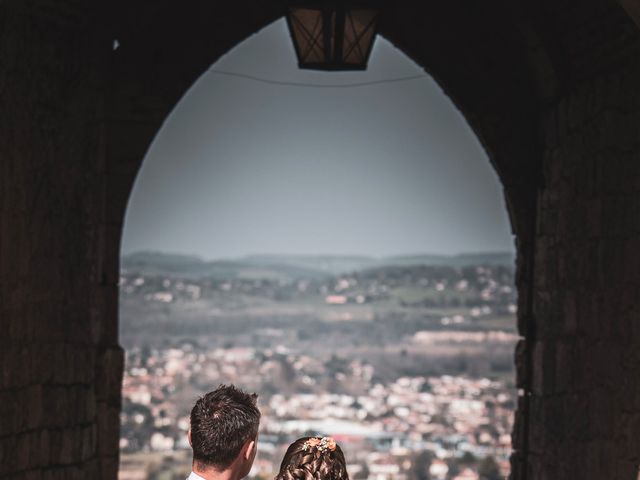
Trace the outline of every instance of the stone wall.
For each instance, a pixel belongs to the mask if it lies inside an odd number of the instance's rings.
[[[103,319],[116,309],[117,288],[103,283],[100,259],[99,224],[102,218],[99,134],[104,85],[104,73],[110,49],[101,29],[95,29],[96,10],[87,9],[77,2],[15,2],[12,6],[5,2],[0,9],[0,271],[0,478],[115,478],[118,465],[118,429],[123,351],[117,345],[116,324],[109,326]]]
[[[640,459],[640,139],[640,54],[638,29],[617,2],[603,0],[438,2],[423,5],[401,0],[385,12],[380,32],[431,73],[467,118],[486,149],[502,181],[518,247],[519,329],[525,339],[518,349],[518,382],[523,391],[515,423],[514,480],[581,479],[635,480]],[[244,0],[230,2],[157,0],[81,2],[77,0],[19,0],[0,2],[0,479],[116,479],[122,354],[118,346],[117,315],[120,235],[128,196],[146,150],[167,115],[189,87],[220,55],[282,14],[278,3]],[[629,13],[635,0],[623,0]]]
[[[565,478],[635,480],[640,463],[640,93],[640,71],[637,67],[603,75],[583,83],[555,106],[546,125],[546,149],[544,159],[544,186],[539,195],[534,290],[534,311],[537,324],[533,354],[533,391],[528,445],[530,478]]]
[[[640,181],[640,76],[638,30],[614,3],[592,1],[583,3],[565,2],[551,6],[556,32],[547,40],[563,53],[564,61],[555,60],[555,85],[544,90],[553,93],[540,107],[540,134],[543,147],[543,173],[537,201],[537,219],[532,290],[532,308],[527,337],[529,369],[524,372],[530,378],[521,378],[521,385],[528,387],[527,399],[523,400],[514,437],[516,450],[514,479],[583,479],[636,480],[640,463],[640,400],[638,385],[640,378]]]

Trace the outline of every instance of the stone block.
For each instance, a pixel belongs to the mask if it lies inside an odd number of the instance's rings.
[[[70,428],[61,431],[59,438],[60,443],[57,446],[56,456],[57,460],[60,464],[67,465],[78,463],[81,457],[77,454],[76,447],[82,437],[80,436],[81,430],[77,428]]]
[[[95,424],[89,426],[84,428],[83,431],[82,438],[80,446],[81,454],[81,460],[84,462],[96,457],[97,451],[97,428]]]
[[[609,438],[614,428],[614,405],[610,392],[602,388],[598,388],[589,392],[589,419],[590,429],[589,434],[591,438]]]
[[[543,454],[547,446],[545,442],[544,408],[543,410],[544,401],[542,397],[532,395],[529,400],[528,409],[529,407],[528,413],[529,417],[528,422],[528,443],[529,453],[533,453],[539,455]]]
[[[24,390],[24,399],[22,403],[22,408],[26,410],[27,417],[26,420],[26,429],[34,430],[43,424],[43,389],[42,385],[34,385]]]
[[[579,393],[573,393],[568,395],[563,396],[564,405],[563,410],[566,417],[565,421],[567,426],[566,434],[569,446],[576,445],[582,442],[588,441],[592,436],[591,417],[594,413],[589,402],[589,398],[583,394]]]
[[[579,367],[577,363],[577,356],[575,347],[565,341],[556,343],[555,360],[555,377],[554,388],[556,393],[565,393],[574,391],[576,383],[576,372]]]
[[[564,297],[563,306],[563,310],[562,333],[565,335],[575,335],[577,332],[577,325],[578,321],[577,317],[576,294],[572,291],[566,291]]]
[[[118,454],[119,450],[120,418],[120,412],[119,408],[111,407],[104,403],[98,403],[97,441],[98,453],[102,457]]]
[[[18,420],[19,422],[18,413],[18,394],[16,390],[6,390],[0,392],[0,417],[3,421],[2,426],[2,436],[13,434],[19,432]]]
[[[538,289],[534,293],[534,311],[536,334],[537,339],[551,339],[555,338],[554,332],[558,330],[558,326],[562,322],[561,311],[555,301],[555,295],[548,290]]]
[[[80,408],[82,415],[80,418],[83,423],[91,422],[95,421],[96,411],[97,402],[95,394],[95,390],[91,387],[84,389],[84,394],[80,400],[81,404]]]
[[[101,458],[99,470],[101,475],[101,479],[113,479],[117,478],[119,463],[119,459],[118,454],[114,454],[116,455]]]
[[[51,442],[50,435],[48,430],[42,430],[37,432],[36,439],[36,444],[34,447],[35,453],[35,457],[34,462],[36,466],[41,467],[45,467],[50,464],[51,460],[51,455],[50,450]]]
[[[82,478],[102,479],[109,480],[113,479],[118,477],[101,477],[100,474],[99,461],[96,457],[84,462],[81,468],[82,470]]]
[[[23,473],[24,477],[25,480],[41,480],[43,477],[43,473],[42,471],[38,469],[39,470],[31,470]]]
[[[533,348],[533,371],[532,386],[533,392],[537,395],[548,395],[554,393],[555,375],[555,346],[550,342],[537,341]]]
[[[640,476],[640,472],[638,464],[628,460],[618,458],[615,462],[615,473],[614,480],[637,480]]]
[[[526,426],[526,417],[528,414],[526,408],[526,400],[524,395],[518,395],[517,409],[514,415],[514,427],[512,433],[512,448],[517,451],[521,451],[525,448]]]
[[[97,368],[96,397],[99,402],[107,402],[112,405],[120,406],[120,394],[122,382],[122,377],[124,369],[124,351],[119,347],[114,347],[101,350],[97,362]]]
[[[44,407],[42,424],[49,428],[62,428],[72,426],[72,418],[75,406],[72,402],[72,397],[68,388],[63,386],[48,386],[43,387],[43,407]]]
[[[13,438],[15,442],[13,449],[9,451],[9,456],[10,466],[13,462],[13,470],[16,471],[26,470],[30,467],[32,448],[31,434],[27,433],[21,433]]]
[[[517,344],[514,353],[516,369],[516,387],[520,389],[529,388],[528,383],[528,378],[529,374],[528,369],[528,356],[526,340],[524,339],[520,339]]]
[[[15,442],[15,438],[8,435],[0,437],[0,477],[6,477],[13,469],[12,446]]]

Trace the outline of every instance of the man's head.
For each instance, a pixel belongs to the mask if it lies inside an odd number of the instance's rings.
[[[248,394],[233,386],[222,385],[215,390],[198,399],[191,412],[190,419],[191,424],[189,438],[193,451],[193,461],[194,467],[201,471],[209,470],[222,471],[232,468],[236,470],[237,478],[242,478],[248,474],[255,457],[257,436],[260,418],[260,413],[256,405],[257,394]]]

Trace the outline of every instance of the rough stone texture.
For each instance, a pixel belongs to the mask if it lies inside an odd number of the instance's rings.
[[[533,345],[527,448],[520,456],[526,461],[527,479],[567,478],[636,480],[640,463],[640,412],[635,401],[640,377],[639,335],[640,313],[640,75],[638,31],[620,9],[604,2],[587,2],[587,6],[565,2],[550,8],[556,20],[557,42],[566,53],[559,80],[562,84],[556,98],[540,111],[543,148],[543,183],[538,194],[534,276],[532,286],[535,329],[527,340]]]
[[[122,370],[122,351],[117,345],[114,317],[109,322],[102,307],[108,287],[102,282],[97,260],[102,252],[97,240],[102,207],[95,193],[99,189],[97,129],[100,120],[109,50],[101,30],[94,27],[97,13],[76,2],[3,2],[0,8],[0,188],[0,397],[0,478],[100,478],[102,472],[115,479],[117,460],[117,439],[112,436],[113,425],[101,429],[96,412],[105,409],[119,412],[119,381],[109,383],[110,394],[97,395],[98,381],[104,376],[120,378]],[[98,448],[104,448],[105,455],[98,456]],[[114,331],[106,334],[110,323]]]
[[[640,86],[640,42],[637,0],[473,1],[453,0],[419,3],[398,0],[385,11],[380,32],[433,75],[468,120],[485,147],[502,182],[518,248],[519,329],[523,337],[516,352],[520,396],[514,432],[513,479],[636,480],[640,458]],[[177,101],[211,64],[235,45],[281,15],[281,3],[245,0],[224,3],[212,0],[154,1],[7,0],[0,3],[0,479],[116,479],[120,397],[123,354],[117,343],[118,259],[123,216],[133,181],[148,146]]]
[[[624,71],[624,77],[619,70],[581,83],[581,87],[563,98],[552,110],[544,156],[545,184],[539,195],[537,240],[534,291],[534,305],[537,324],[533,371],[533,402],[530,435],[530,466],[542,478],[635,479],[640,461],[640,412],[635,401],[640,375],[640,338],[638,334],[640,318],[640,127],[639,67],[633,66]]]

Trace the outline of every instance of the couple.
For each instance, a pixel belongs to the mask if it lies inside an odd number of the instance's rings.
[[[186,480],[240,480],[250,472],[257,450],[257,442],[260,413],[256,405],[257,394],[248,394],[232,386],[222,386],[200,398],[192,409],[190,418],[189,441],[193,450],[192,474]],[[331,437],[304,437],[295,441],[289,446],[275,480],[349,480],[346,468],[345,459],[341,449]]]

